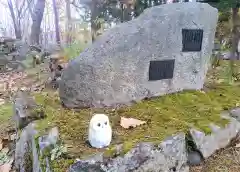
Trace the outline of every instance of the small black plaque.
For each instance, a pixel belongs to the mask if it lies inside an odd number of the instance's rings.
[[[202,47],[203,34],[203,30],[201,29],[182,29],[182,47],[183,45],[182,51],[185,52],[194,52],[201,51]]]
[[[149,72],[149,81],[153,81],[165,79],[172,79],[173,77],[174,68],[175,60],[174,59],[172,60],[153,61],[150,61]]]

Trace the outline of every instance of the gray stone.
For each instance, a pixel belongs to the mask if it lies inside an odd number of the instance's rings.
[[[204,160],[200,153],[197,151],[190,151],[188,154],[188,165],[191,166],[196,166],[200,165],[203,161]]]
[[[231,117],[232,117],[239,121],[240,123],[240,107],[236,108],[235,108],[230,111],[230,113]]]
[[[220,56],[220,59],[228,60],[232,58],[231,56],[232,56],[231,52],[229,51],[225,51],[227,52],[221,52],[219,58]],[[234,55],[234,59],[238,59],[238,56],[236,52]]]
[[[214,43],[214,47],[213,51],[217,51],[221,50],[221,44],[219,43]]]
[[[37,152],[36,153],[36,148],[34,142],[34,136],[36,133],[35,129],[34,131],[34,126],[31,122],[29,125],[24,128],[21,134],[19,139],[16,144],[15,157],[15,166],[18,172],[28,172],[30,171],[39,172],[40,169]]]
[[[101,164],[99,163],[91,164],[87,162],[83,162],[79,161],[75,163],[71,166],[70,167],[68,170],[68,172],[106,172],[101,168]]]
[[[218,10],[205,3],[175,3],[157,6],[147,9],[137,18],[131,21],[117,25],[117,26],[107,31],[102,35],[88,48],[80,54],[80,56],[70,61],[67,68],[63,70],[59,91],[60,98],[65,106],[70,108],[115,106],[121,104],[128,104],[131,102],[137,102],[143,99],[175,92],[187,89],[202,89],[204,81],[210,63],[210,56],[212,52],[217,21],[218,19]],[[172,79],[164,79],[153,81],[149,81],[149,67],[150,61],[169,60],[175,60]],[[203,33],[202,50],[198,52],[182,52],[182,29],[203,29]]]
[[[126,154],[122,157],[119,156],[111,160],[107,163],[106,169],[108,169],[104,171],[113,172],[130,171],[138,168],[152,156],[153,156],[153,152],[154,146],[152,143],[139,143],[137,146],[132,149]]]
[[[98,154],[88,157],[83,161],[82,160],[78,160],[77,162],[70,166],[70,169],[69,167],[68,172],[104,172],[105,170],[104,171],[104,166],[102,165],[103,161],[103,154],[101,153],[99,154]]]
[[[50,146],[51,145],[55,145],[57,142],[59,138],[59,132],[57,127],[52,128],[49,132],[48,135],[44,135],[39,137],[38,140],[39,147],[40,149],[40,153],[42,153],[42,152],[45,148]]]
[[[218,150],[222,148],[225,148],[230,142],[230,141],[236,137],[240,130],[240,124],[236,119],[228,117],[225,118],[229,118],[230,121],[228,125],[223,128],[219,129],[219,127],[215,126],[216,127],[212,126],[209,127],[213,129],[213,132],[209,135],[204,135],[206,134],[202,132],[195,129],[191,129],[190,132],[194,142],[195,142],[196,145],[198,150],[201,152],[204,158],[208,158],[210,156]]]
[[[14,100],[13,106],[14,118],[15,119],[17,124],[17,128],[21,129],[28,125],[31,122],[35,120],[41,119],[45,117],[46,117],[43,110],[41,106],[36,104],[35,100],[29,94],[29,92],[23,91],[18,91]]]
[[[221,56],[221,59],[223,59],[227,60],[231,58],[231,52],[222,52],[220,56]]]
[[[117,172],[128,171],[141,172],[152,171],[150,172],[169,171],[188,172],[189,170],[187,163],[187,155],[185,147],[185,136],[184,132],[179,134],[168,138],[160,144],[157,148],[151,143],[141,143],[134,148],[130,151],[123,157],[118,157],[109,162],[106,167],[106,171],[111,172]]]

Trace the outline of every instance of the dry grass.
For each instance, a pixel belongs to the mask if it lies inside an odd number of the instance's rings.
[[[224,149],[218,151],[204,162],[201,166],[193,167],[190,168],[190,172],[239,172],[240,170],[240,148],[239,148],[232,146],[232,147]]]

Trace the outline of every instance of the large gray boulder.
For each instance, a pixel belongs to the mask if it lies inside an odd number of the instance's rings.
[[[150,8],[146,10],[137,18],[131,21],[119,25],[107,31],[101,36],[88,48],[76,58],[69,62],[68,66],[63,72],[59,90],[61,100],[65,106],[70,108],[114,106],[120,104],[127,104],[131,102],[139,101],[147,97],[149,98],[179,91],[186,89],[202,89],[210,60],[210,56],[213,48],[215,31],[218,18],[218,10],[205,3],[193,3],[178,3],[162,5]],[[192,29],[201,29],[196,31]]]

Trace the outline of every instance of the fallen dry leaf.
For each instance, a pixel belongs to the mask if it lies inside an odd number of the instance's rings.
[[[139,119],[129,118],[121,117],[120,125],[124,128],[129,129],[127,128],[134,127],[147,123],[145,121],[137,120]]]

